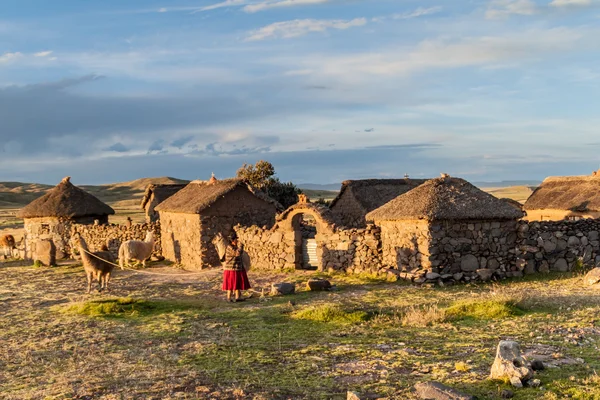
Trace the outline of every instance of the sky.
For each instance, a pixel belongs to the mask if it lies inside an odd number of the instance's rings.
[[[587,175],[600,167],[600,0],[177,0],[2,0],[0,11],[0,181],[55,183],[68,174],[76,184],[108,183],[152,176],[171,176],[188,179],[232,176],[240,165],[263,159],[273,162],[281,180],[299,183],[333,183],[348,179],[402,177],[434,177],[443,172],[475,181],[540,180],[549,175]]]

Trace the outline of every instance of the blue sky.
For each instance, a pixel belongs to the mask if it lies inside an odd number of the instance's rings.
[[[54,183],[67,174],[80,183],[101,183],[164,175],[192,179],[232,175],[242,163],[265,159],[273,161],[281,178],[298,182],[328,183],[350,178],[413,176],[428,177],[444,172],[474,180],[543,179],[546,175],[587,174],[600,167],[600,114],[600,0],[489,0],[483,1],[351,0],[227,0],[169,1],[127,0],[2,0],[0,18],[0,179]]]

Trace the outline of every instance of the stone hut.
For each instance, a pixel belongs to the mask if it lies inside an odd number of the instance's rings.
[[[57,258],[63,258],[70,255],[70,239],[71,225],[76,224],[88,225],[97,223],[102,225],[108,223],[108,216],[115,213],[112,208],[92,195],[73,185],[70,181],[70,177],[66,177],[54,188],[19,211],[16,216],[24,219],[25,237],[25,257],[31,259],[35,253],[35,244],[40,240],[52,240],[56,249]]]
[[[338,223],[343,226],[351,228],[364,228],[367,224],[365,217],[368,213],[380,207],[399,196],[424,183],[426,180],[421,180],[405,178],[406,179],[383,179],[349,180],[343,182],[341,190],[337,197],[333,200],[330,207]]]
[[[367,220],[373,220],[381,229],[382,264],[406,273],[406,277],[421,280],[456,275],[460,279],[464,276],[469,279],[480,273],[492,274],[498,271],[499,276],[513,268],[516,256],[514,250],[517,239],[517,224],[523,213],[504,201],[482,191],[465,180],[444,175],[440,178],[430,180],[367,215]]]
[[[216,250],[211,242],[217,233],[230,234],[236,225],[247,226],[255,225],[268,228],[274,225],[278,207],[278,203],[256,190],[243,180],[235,179],[218,180],[213,177],[210,181],[193,181],[184,188],[158,205],[155,210],[159,212],[161,227],[161,240],[163,255],[166,259],[178,263],[191,270],[220,265]]]
[[[526,202],[524,208],[527,213],[526,219],[532,221],[548,221],[577,220],[587,218],[600,218],[600,170],[589,176],[547,177],[533,193]]]
[[[187,184],[149,184],[147,187],[141,203],[141,208],[145,210],[146,216],[146,222],[150,223],[159,221],[159,213],[155,210],[156,206],[170,197],[185,187]]]

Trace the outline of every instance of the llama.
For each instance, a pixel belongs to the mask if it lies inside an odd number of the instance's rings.
[[[129,266],[128,264],[130,260],[135,260],[141,262],[144,267],[146,267],[146,260],[150,258],[152,254],[154,245],[154,232],[149,230],[144,241],[129,240],[122,243],[119,249],[119,265],[122,269]]]
[[[13,235],[3,235],[0,239],[0,255],[3,255],[8,257],[12,257],[13,253],[13,249],[17,248],[16,247],[16,243]]]
[[[109,292],[108,284],[109,284],[111,274],[114,268],[115,259],[110,251],[89,252],[89,249],[84,239],[78,233],[74,238],[74,240],[77,245],[82,260],[88,283],[87,291],[88,295],[91,291],[92,281],[97,279],[99,284],[98,291],[100,292],[104,289]]]

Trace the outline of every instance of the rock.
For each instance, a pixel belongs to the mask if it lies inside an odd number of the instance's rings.
[[[416,383],[415,388],[417,394],[421,399],[432,400],[477,400],[474,396],[462,393],[454,389],[437,382],[427,382],[425,383]]]
[[[494,271],[490,269],[479,269],[476,271],[481,280],[485,282],[491,280],[493,275]]]
[[[526,366],[526,362],[521,355],[520,347],[519,343],[512,341],[502,341],[498,344],[496,357],[491,369],[490,378],[500,380],[505,379],[509,379],[514,387],[522,387],[522,382],[531,379],[533,376],[533,371]]]
[[[496,270],[500,267],[500,263],[495,259],[492,259],[488,261],[488,269],[495,270]]]
[[[517,378],[519,377],[514,376],[510,378],[510,382],[513,387],[518,388],[523,388],[523,384],[521,380],[521,379]]]
[[[568,263],[565,258],[560,258],[555,262],[554,266],[554,270],[561,272],[568,272],[569,266],[568,268]]]
[[[311,291],[317,291],[330,290],[332,287],[331,283],[327,280],[313,278],[308,280],[307,284],[307,288]]]
[[[594,285],[600,282],[600,267],[599,269],[598,267],[591,270],[585,275],[584,279],[584,283],[585,285],[590,286]]]
[[[580,244],[580,240],[576,236],[572,236],[568,238],[568,242],[567,243],[569,247],[578,247]]]
[[[531,369],[534,371],[541,371],[545,369],[545,367],[544,363],[540,360],[533,360],[531,363]]]
[[[550,271],[549,264],[545,259],[544,262],[543,260],[539,266],[539,272],[542,273],[549,273]]]
[[[348,391],[347,394],[347,399],[345,400],[361,400],[359,394],[355,392]]]
[[[549,253],[550,253],[554,252],[557,248],[557,243],[554,242],[550,240],[548,240],[544,242],[544,250]]]
[[[290,283],[275,283],[271,285],[271,295],[275,296],[278,295],[287,295],[294,294],[295,292],[295,285]]]
[[[529,387],[535,388],[539,388],[541,385],[541,381],[538,379],[531,379],[533,380],[529,380],[527,384],[528,384]]]
[[[441,276],[440,274],[432,272],[430,272],[426,274],[426,279],[431,280],[436,280],[440,278]]]
[[[475,272],[478,268],[479,270],[479,260],[473,255],[468,255],[464,256],[461,261],[461,270],[464,272]]]
[[[52,240],[45,239],[43,240],[38,240],[35,244],[35,251],[33,257],[34,261],[38,261],[44,266],[52,266],[56,265],[56,248]]]
[[[464,274],[462,273],[457,273],[453,274],[453,279],[457,281],[459,281],[463,278]]]
[[[501,398],[505,399],[509,399],[514,397],[514,393],[510,390],[506,389],[501,391]]]

